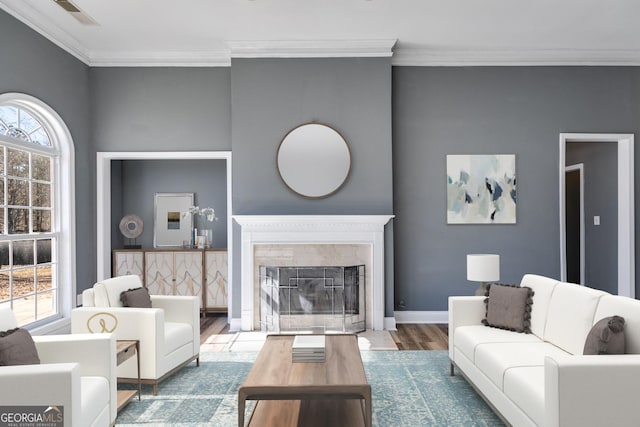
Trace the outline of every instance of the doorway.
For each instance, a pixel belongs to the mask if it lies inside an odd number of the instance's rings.
[[[565,220],[566,230],[566,263],[567,281],[573,283],[585,284],[585,220],[584,197],[584,164],[580,164],[570,165],[565,168],[565,206],[566,216]]]
[[[227,209],[227,249],[229,254],[228,261],[228,320],[236,316],[232,311],[232,282],[233,264],[232,205],[232,153],[228,151],[194,152],[98,152],[96,160],[96,181],[97,185],[96,194],[96,212],[97,232],[96,236],[97,272],[96,279],[99,281],[110,277],[111,264],[111,160],[189,160],[212,159],[222,159],[226,161]]]
[[[559,137],[559,191],[560,243],[560,275],[562,281],[567,281],[566,213],[565,175],[566,161],[566,145],[570,142],[605,142],[617,145],[617,270],[617,294],[635,298],[635,236],[634,213],[634,134],[591,134],[561,133]]]

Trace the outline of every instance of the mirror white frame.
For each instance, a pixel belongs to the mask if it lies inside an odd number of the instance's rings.
[[[348,144],[339,132],[327,125],[316,123],[307,123],[294,128],[285,135],[278,148],[276,159],[277,167],[280,177],[288,188],[297,194],[309,198],[321,198],[330,196],[339,190],[345,183],[350,171],[351,163],[351,154]]]

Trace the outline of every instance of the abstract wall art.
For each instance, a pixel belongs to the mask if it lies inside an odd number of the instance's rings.
[[[447,224],[516,224],[516,187],[515,154],[508,155],[447,155]]]

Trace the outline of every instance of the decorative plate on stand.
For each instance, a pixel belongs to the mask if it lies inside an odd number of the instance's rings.
[[[134,239],[134,243],[132,244],[125,245],[125,248],[140,248],[140,245],[135,245],[135,239],[141,235],[143,231],[143,222],[141,218],[137,215],[133,214],[129,214],[124,216],[121,220],[119,226],[120,231],[124,237],[130,239]]]

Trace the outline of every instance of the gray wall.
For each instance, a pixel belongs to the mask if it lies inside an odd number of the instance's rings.
[[[233,160],[233,214],[393,214],[393,202],[391,123],[391,67],[389,58],[332,59],[233,59],[231,69]],[[324,199],[305,199],[291,192],[280,180],[275,163],[277,147],[286,133],[300,124],[313,121],[327,124],[338,130],[349,144],[352,156],[352,168],[347,182],[336,194]],[[235,226],[234,282],[233,297],[234,313],[240,313],[240,286],[239,229]],[[393,265],[390,261],[387,265],[392,272]],[[393,308],[390,303],[387,313]]]
[[[465,255],[469,253],[496,253],[501,255],[501,282],[518,283],[524,273],[535,273],[559,278],[559,205],[558,200],[559,132],[595,132],[638,133],[640,92],[638,84],[639,72],[638,68],[608,67],[393,67],[393,127],[395,242],[395,297],[397,306],[402,299],[407,310],[446,310],[448,295],[472,295],[477,285],[466,280]],[[516,154],[517,193],[517,225],[446,225],[445,155],[450,154],[504,154]]]
[[[3,11],[0,12],[0,93],[12,92],[26,93],[39,99],[47,104],[58,113],[68,127],[73,139],[75,156],[76,226],[76,248],[77,258],[75,262],[78,293],[94,283],[96,274],[95,257],[95,227],[94,156],[91,143],[89,103],[89,71],[88,67]]]
[[[231,150],[230,125],[230,68],[127,68],[92,68],[90,74],[90,88],[92,104],[92,133],[96,151],[160,151]]]
[[[120,204],[120,211],[112,210],[112,229],[118,230],[120,219],[127,214],[138,214],[144,222],[144,232],[136,241],[144,248],[152,248],[154,233],[154,196],[156,192],[173,193],[194,193],[194,203],[202,208],[211,206],[216,211],[217,221],[209,222],[199,215],[195,219],[197,228],[211,228],[214,234],[213,239],[215,248],[227,248],[226,161],[221,159],[208,160],[129,160],[112,162],[112,208]],[[112,248],[123,248],[125,238],[117,231],[116,239],[112,241]],[[121,169],[121,177],[113,179],[117,169]],[[115,183],[119,180],[123,184],[117,189]]]
[[[584,185],[585,231],[585,284],[614,294],[618,293],[617,254],[617,229],[618,225],[617,216],[617,144],[601,142],[568,142],[566,149],[566,165],[584,163]],[[600,225],[596,227],[592,218],[596,215],[600,216]]]

